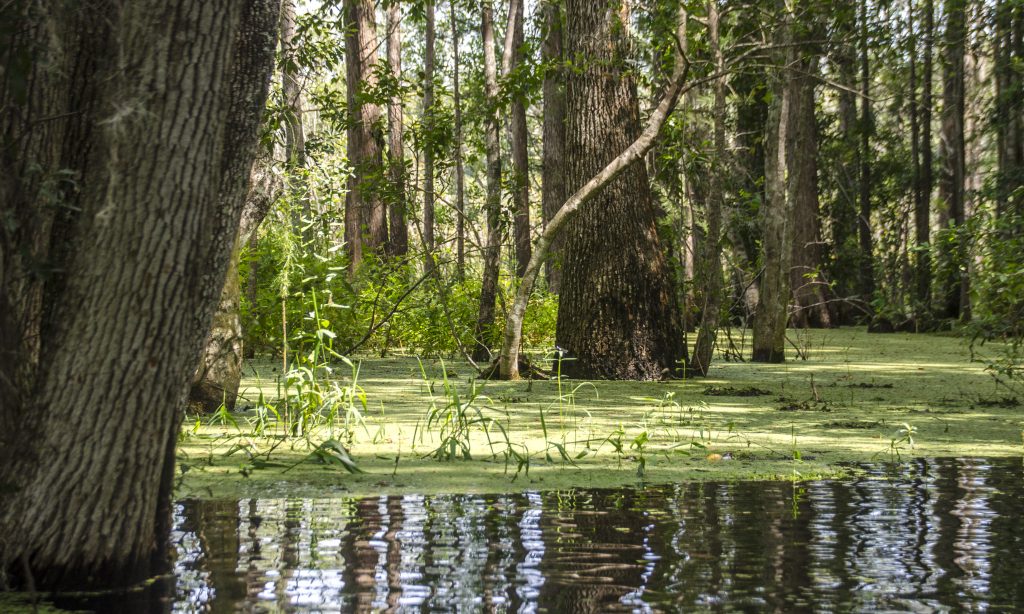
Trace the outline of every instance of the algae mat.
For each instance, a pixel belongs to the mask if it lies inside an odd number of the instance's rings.
[[[998,384],[980,362],[971,362],[968,346],[957,337],[919,334],[872,335],[858,329],[789,332],[793,343],[786,364],[717,361],[708,377],[661,382],[561,381],[480,382],[469,364],[456,360],[355,357],[359,372],[354,384],[349,367],[340,364],[329,382],[359,395],[354,404],[363,419],[310,429],[305,437],[283,437],[283,429],[271,423],[258,430],[257,398],[273,404],[279,393],[279,364],[268,360],[247,363],[240,411],[230,417],[187,419],[179,444],[177,497],[326,496],[419,493],[488,493],[677,482],[689,480],[810,479],[851,475],[861,462],[904,461],[916,457],[1003,457],[1024,455],[1024,413],[1014,392]],[[345,451],[312,452],[327,439],[341,443],[360,473],[349,473],[343,463]]]

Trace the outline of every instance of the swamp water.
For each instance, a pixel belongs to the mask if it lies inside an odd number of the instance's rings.
[[[498,495],[385,496],[359,499],[258,499],[222,501],[178,501],[171,544],[178,558],[163,595],[174,612],[548,611],[553,612],[670,611],[1007,611],[1024,609],[1024,465],[1022,459],[918,460],[896,466],[866,466],[864,477],[845,481],[698,483],[611,490],[581,490]]]

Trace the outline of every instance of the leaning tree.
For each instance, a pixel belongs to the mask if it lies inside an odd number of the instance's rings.
[[[273,62],[279,0],[212,2],[201,0],[100,0],[78,3],[9,1],[0,5],[0,66],[0,346],[0,565],[5,583],[51,589],[100,588],[128,584],[150,576],[165,564],[177,434],[190,381],[223,284],[244,201]]]

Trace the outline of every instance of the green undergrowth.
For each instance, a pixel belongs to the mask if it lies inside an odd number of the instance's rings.
[[[332,394],[293,395],[287,411],[294,417],[304,399],[323,404],[330,419],[304,419],[301,432],[281,426],[284,412],[276,362],[258,361],[247,363],[240,412],[187,421],[179,444],[177,496],[206,498],[295,496],[318,497],[414,493],[473,493],[582,487],[609,487],[690,480],[809,479],[850,476],[860,463],[907,460],[914,457],[1002,457],[1024,455],[1024,414],[1020,400],[988,374],[981,363],[971,363],[967,346],[957,337],[933,335],[870,335],[859,329],[792,332],[788,363],[772,365],[717,361],[708,378],[659,382],[559,381],[480,382],[474,379],[475,371],[463,362],[398,357],[353,359],[358,370],[345,365],[329,374],[312,372],[303,390],[329,390]]]

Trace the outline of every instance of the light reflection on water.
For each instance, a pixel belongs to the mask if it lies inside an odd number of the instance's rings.
[[[172,541],[176,549],[174,612],[289,611],[435,611],[560,612],[753,610],[1011,610],[1024,608],[1024,471],[1021,459],[991,460],[919,460],[894,470],[872,467],[873,478],[853,481],[696,483],[630,489],[488,495],[413,496],[310,500],[181,501],[177,506]]]

